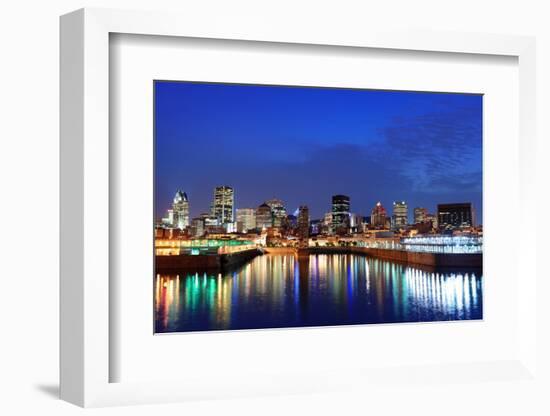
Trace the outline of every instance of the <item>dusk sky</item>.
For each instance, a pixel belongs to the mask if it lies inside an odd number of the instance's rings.
[[[411,221],[414,207],[425,207],[434,214],[438,203],[473,202],[477,223],[482,223],[482,95],[297,87],[171,82],[155,82],[155,208],[158,217],[164,216],[177,189],[185,191],[189,198],[191,219],[209,210],[215,185],[228,185],[235,189],[235,208],[256,207],[267,199],[276,198],[283,200],[289,213],[293,213],[299,205],[308,205],[311,219],[320,219],[331,210],[331,195],[344,194],[351,198],[351,212],[367,216],[377,201],[381,201],[391,215],[392,201],[407,201]]]

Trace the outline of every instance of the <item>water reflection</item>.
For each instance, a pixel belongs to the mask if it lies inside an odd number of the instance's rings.
[[[156,332],[171,332],[224,329],[237,329],[375,323],[482,319],[482,277],[480,271],[438,271],[428,272],[412,267],[354,255],[313,255],[299,260],[292,255],[265,255],[256,258],[240,269],[223,275],[192,274],[178,275],[157,275],[155,281],[155,318]]]

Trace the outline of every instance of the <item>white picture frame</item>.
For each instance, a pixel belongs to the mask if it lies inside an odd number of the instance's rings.
[[[109,296],[110,180],[109,133],[109,36],[113,33],[321,45],[331,45],[337,47],[376,48],[460,54],[502,55],[516,57],[519,63],[519,79],[520,195],[523,207],[535,205],[537,191],[532,180],[535,174],[535,114],[535,39],[528,37],[479,34],[381,31],[373,28],[334,32],[321,28],[304,31],[299,27],[281,27],[274,22],[230,22],[222,19],[210,23],[184,15],[99,9],[83,9],[61,17],[61,319],[61,398],[82,407],[177,401],[214,397],[232,397],[278,393],[319,392],[344,388],[341,379],[350,376],[350,369],[336,370],[322,380],[314,373],[297,377],[292,374],[281,374],[273,378],[231,384],[231,378],[223,377],[207,390],[208,381],[170,381],[135,383],[110,383],[110,363],[118,358],[110,351],[109,312],[112,300]],[[457,366],[451,362],[441,364],[439,368],[419,366],[415,377],[429,379],[442,369],[448,369],[453,376],[468,380],[471,374],[486,371],[505,374],[507,378],[521,380],[536,377],[536,311],[535,292],[537,275],[535,253],[531,244],[518,244],[516,248],[519,261],[525,265],[525,283],[517,291],[520,330],[517,356],[504,362],[481,362]],[[389,382],[400,374],[394,369],[382,368],[368,374],[352,371],[354,385],[372,385],[381,380]],[[524,226],[518,239],[530,243],[536,240],[535,228]],[[525,211],[519,223],[533,221],[533,214]],[[472,382],[480,381],[473,376]]]

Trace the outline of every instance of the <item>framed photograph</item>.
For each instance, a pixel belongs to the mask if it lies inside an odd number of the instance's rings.
[[[535,241],[534,228],[526,227],[511,241],[506,224],[514,213],[520,227],[528,223],[528,204],[535,192],[530,182],[535,164],[534,40],[527,37],[464,34],[388,33],[372,29],[359,33],[335,32],[251,23],[235,32],[230,21],[208,26],[187,16],[107,10],[85,9],[61,17],[61,397],[80,406],[97,406],[379,388],[398,379],[400,388],[459,379],[469,383],[535,380],[536,308],[534,298],[537,276],[533,252],[525,242]]]
[[[482,225],[482,94],[476,94],[174,81],[158,80],[154,82],[155,150],[155,333],[218,330],[324,326],[352,324],[479,320],[483,318]]]

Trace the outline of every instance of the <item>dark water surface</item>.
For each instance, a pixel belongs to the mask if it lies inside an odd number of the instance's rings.
[[[220,275],[195,274],[157,275],[155,279],[155,332],[169,332],[311,326],[378,323],[415,322],[482,319],[482,270],[467,271],[461,270],[424,271],[417,268],[361,256],[332,254],[328,255],[315,255],[299,260],[292,255],[265,255],[257,257],[238,270]]]

